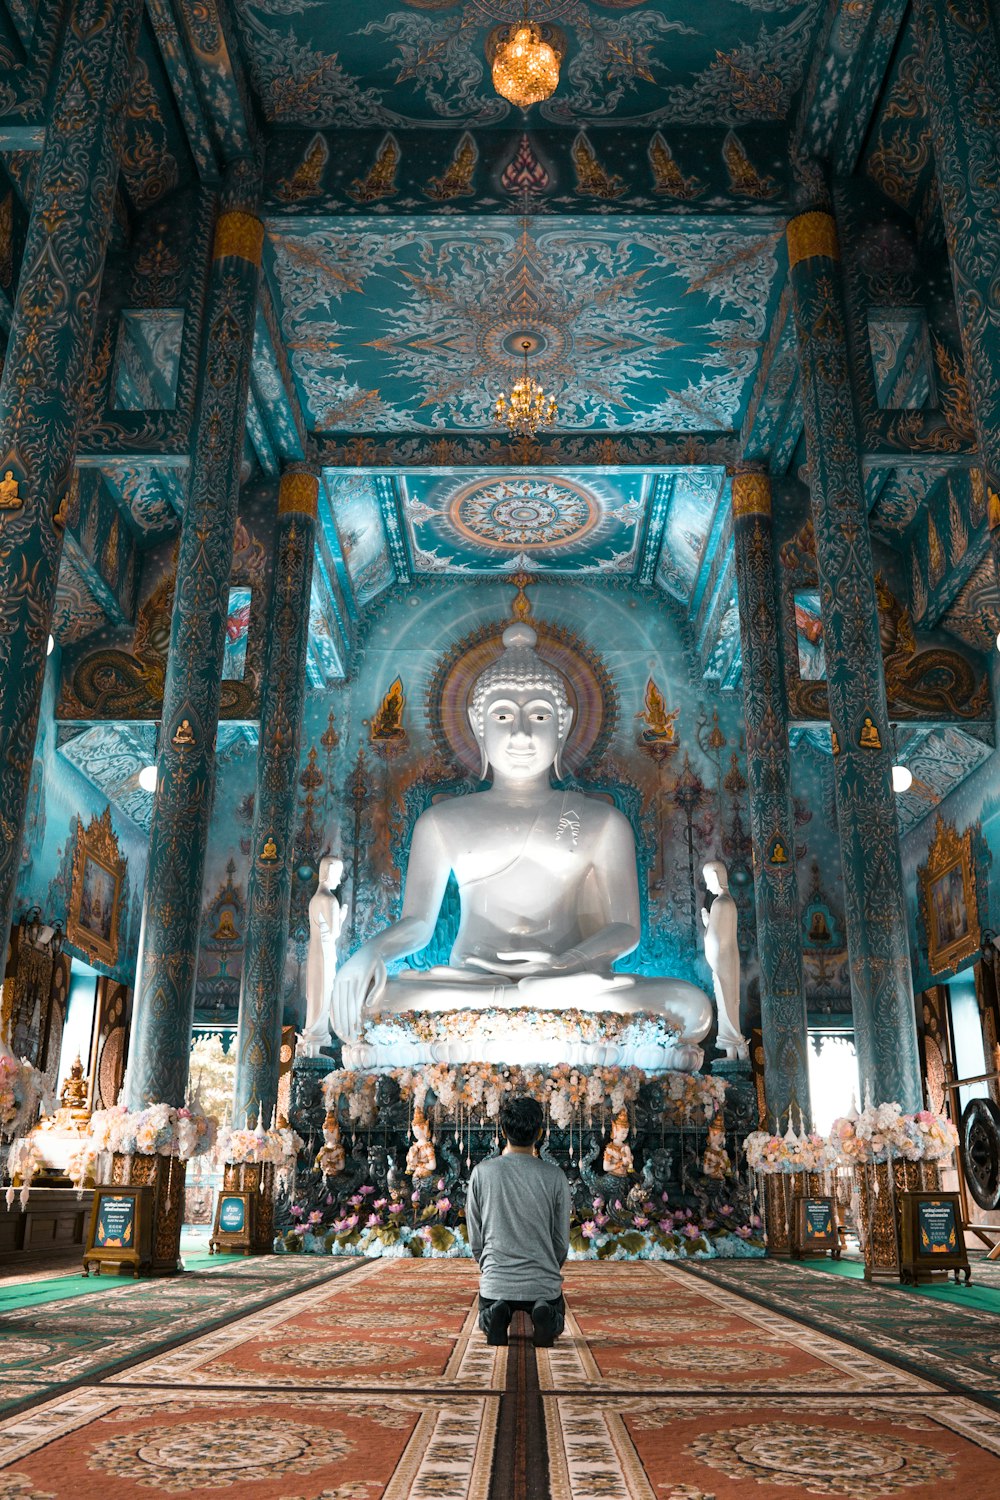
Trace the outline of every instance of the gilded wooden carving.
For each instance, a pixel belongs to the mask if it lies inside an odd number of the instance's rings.
[[[110,967],[117,963],[120,931],[120,899],[127,861],[121,854],[116,836],[111,825],[109,806],[100,818],[94,817],[85,831],[81,819],[77,819],[70,902],[67,927],[68,940],[88,956]]]
[[[981,942],[971,828],[959,835],[955,827],[938,816],[926,866],[920,872],[928,935],[928,963],[932,974],[954,969],[980,950]]]

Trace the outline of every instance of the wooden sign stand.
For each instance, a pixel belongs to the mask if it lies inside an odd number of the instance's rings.
[[[153,1189],[148,1186],[99,1186],[94,1189],[89,1228],[83,1260],[83,1274],[89,1275],[92,1267],[98,1275],[105,1271],[115,1274],[131,1274],[135,1276],[152,1266]]]
[[[218,1193],[214,1228],[209,1243],[210,1253],[222,1252],[249,1255],[254,1253],[254,1244],[257,1204],[257,1192],[223,1189]]]

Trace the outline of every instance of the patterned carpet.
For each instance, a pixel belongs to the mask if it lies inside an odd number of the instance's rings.
[[[768,1277],[742,1263],[710,1277],[668,1264],[572,1264],[567,1269],[568,1328],[553,1350],[533,1350],[518,1316],[509,1349],[489,1349],[476,1326],[476,1277],[467,1261],[319,1262],[277,1258],[217,1265],[176,1282],[138,1283],[29,1310],[34,1326],[14,1332],[0,1319],[3,1357],[21,1340],[19,1378],[34,1394],[33,1404],[0,1421],[0,1500],[125,1500],[143,1493],[234,1500],[747,1500],[802,1500],[811,1496],[920,1500],[1000,1494],[1000,1423],[988,1404],[998,1384],[962,1391],[955,1372],[945,1392],[929,1369],[911,1371],[766,1301],[796,1301],[785,1284],[795,1277],[809,1290],[819,1274],[770,1262]],[[870,1302],[865,1284],[827,1277],[845,1299],[845,1322],[862,1323]],[[923,1301],[922,1340],[932,1346],[953,1309]],[[980,1333],[997,1349],[1000,1320],[979,1313]]]
[[[971,1393],[1000,1413],[1000,1317],[952,1301],[942,1302],[892,1283],[871,1283],[843,1278],[787,1261],[774,1260],[739,1263],[703,1262],[686,1274],[751,1299],[758,1305],[808,1323],[811,1327],[917,1375],[923,1375],[942,1388],[957,1393]]]

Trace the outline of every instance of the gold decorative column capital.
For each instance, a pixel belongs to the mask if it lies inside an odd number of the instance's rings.
[[[787,223],[786,234],[790,270],[802,261],[814,257],[823,257],[836,261],[841,259],[835,221],[830,213],[823,211],[809,211],[793,218]]]
[[[318,490],[319,480],[316,474],[304,470],[294,469],[285,472],[281,477],[278,500],[278,512],[279,516],[291,513],[301,514],[313,520],[317,518]]]
[[[732,509],[734,518],[751,515],[758,515],[770,517],[772,508],[770,479],[767,474],[758,470],[737,470],[732,479]]]
[[[257,266],[261,265],[264,228],[262,221],[252,214],[237,210],[222,212],[217,221],[213,246],[213,261],[230,256],[239,257]]]

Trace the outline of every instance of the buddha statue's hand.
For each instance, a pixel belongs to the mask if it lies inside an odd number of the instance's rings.
[[[386,988],[387,974],[384,961],[377,952],[361,947],[336,974],[331,994],[331,1023],[334,1033],[343,1041],[356,1041],[360,1035],[363,1009],[367,1003],[377,1010],[377,1003]]]

